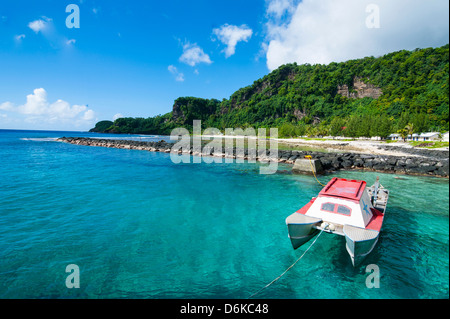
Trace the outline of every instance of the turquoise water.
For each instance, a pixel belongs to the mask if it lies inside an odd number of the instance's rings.
[[[305,204],[322,189],[313,177],[281,174],[259,175],[259,164],[173,164],[168,154],[71,145],[53,141],[56,136],[105,136],[92,133],[20,131],[0,131],[0,298],[246,298],[277,277],[301,255],[308,245],[293,251],[287,233],[284,219]],[[345,239],[324,233],[298,264],[281,279],[261,293],[257,298],[449,298],[449,179],[405,176],[395,180],[395,175],[355,172],[338,172],[334,176],[363,179],[371,184],[378,174],[383,185],[391,190],[385,222],[378,246],[360,267],[353,268],[345,248]],[[65,284],[68,264],[77,264],[80,270],[80,289],[68,289]],[[367,264],[376,264],[380,270],[380,288],[366,288]],[[322,176],[321,182],[326,182],[333,176]]]

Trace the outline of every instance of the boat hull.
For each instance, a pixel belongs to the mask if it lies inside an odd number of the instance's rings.
[[[318,230],[313,227],[322,221],[321,219],[307,216],[297,213],[295,213],[287,217],[286,222],[288,229],[288,235],[291,241],[293,248],[296,249],[306,243],[318,233]]]
[[[345,235],[346,243],[346,248],[349,255],[351,259],[353,266],[357,266],[364,260],[366,256],[370,254],[376,245],[378,241],[379,236],[379,232],[374,230],[364,229],[356,227],[345,225],[343,230]]]

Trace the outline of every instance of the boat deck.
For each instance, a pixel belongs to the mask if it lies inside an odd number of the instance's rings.
[[[382,213],[384,213],[387,206],[387,203],[389,195],[389,191],[382,186],[380,184],[380,187],[378,191],[378,195],[376,199],[374,201],[373,205],[376,209]],[[367,188],[368,193],[371,198],[373,195],[374,190],[374,186],[372,186]]]
[[[344,225],[336,224],[333,223],[334,227],[335,227],[334,230],[332,230],[328,228],[324,229],[324,232],[331,233],[329,234],[334,234],[342,236],[345,236],[343,229]],[[322,224],[319,224],[312,227],[320,231],[323,230]],[[325,221],[323,222],[325,223],[332,224],[332,223]]]

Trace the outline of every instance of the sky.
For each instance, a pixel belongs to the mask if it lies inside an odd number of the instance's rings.
[[[89,130],[99,120],[113,120],[120,117],[149,117],[170,112],[175,99],[182,96],[192,96],[204,98],[227,99],[238,89],[249,85],[283,64],[295,62],[299,64],[325,64],[370,56],[378,56],[398,50],[443,46],[449,42],[449,0],[213,0],[118,1],[114,0],[1,0],[0,5],[0,129],[72,130],[81,131]]]

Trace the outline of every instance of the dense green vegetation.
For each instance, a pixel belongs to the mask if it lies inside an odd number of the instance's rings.
[[[408,124],[413,124],[414,133],[436,130],[443,131],[449,129],[449,45],[438,48],[417,49],[413,51],[402,50],[378,58],[370,57],[325,65],[295,64],[284,65],[246,87],[239,89],[228,99],[219,100],[184,97],[175,100],[173,111],[164,115],[150,118],[120,118],[104,130],[104,121],[96,124],[96,131],[124,133],[167,134],[175,127],[192,128],[192,120],[197,119],[202,120],[202,128],[215,127],[221,130],[227,128],[266,127],[279,127],[279,136],[322,136],[327,135],[357,137],[386,136],[404,129]],[[380,89],[383,94],[379,97],[349,98],[338,93],[338,86],[347,85],[350,93],[355,92],[354,83],[355,77]]]
[[[99,132],[124,133],[135,134],[170,134],[170,132],[174,126],[172,121],[170,121],[171,117],[171,113],[168,113],[164,115],[159,115],[155,117],[145,118],[119,118],[114,121],[110,127],[103,131],[100,131],[93,129],[90,131]]]
[[[111,121],[105,120],[97,123],[96,124],[94,128],[89,131],[93,132],[104,132],[110,128],[114,123]]]

